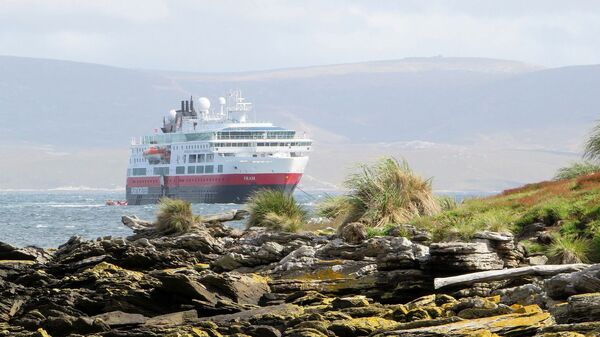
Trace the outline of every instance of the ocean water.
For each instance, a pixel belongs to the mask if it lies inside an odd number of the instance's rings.
[[[132,231],[121,223],[121,216],[126,215],[135,215],[142,219],[154,221],[157,205],[128,206],[106,206],[105,201],[109,199],[116,200],[124,200],[124,191],[63,191],[41,192],[4,192],[0,191],[0,241],[19,246],[57,247],[66,242],[72,235],[79,235],[88,239],[107,236],[126,236],[131,235]],[[226,210],[239,209],[245,205],[229,204],[193,204],[193,209],[195,214],[205,215],[218,213]],[[296,199],[310,211],[314,211],[314,205],[325,196],[337,192],[305,192],[297,190],[295,194]],[[449,193],[459,201],[468,197],[485,195],[485,193]],[[242,228],[243,222],[227,222],[230,226]]]
[[[109,199],[116,200],[124,200],[124,192],[72,191],[33,192],[20,192],[0,192],[0,241],[19,246],[35,245],[41,247],[57,247],[66,242],[72,235],[78,235],[90,239],[106,236],[126,236],[131,235],[132,231],[121,223],[121,215],[137,215],[140,219],[154,220],[156,211],[156,205],[127,206],[105,206],[105,201]],[[244,205],[230,204],[194,204],[193,209],[195,214],[205,215],[218,213],[227,210],[244,208]],[[324,196],[324,193],[308,194],[297,192],[295,197],[308,208],[312,209],[316,200]],[[227,222],[232,226],[240,228],[244,225],[240,222]]]

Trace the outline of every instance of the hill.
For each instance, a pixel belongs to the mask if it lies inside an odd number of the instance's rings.
[[[472,58],[419,58],[243,73],[205,74],[129,69],[73,62],[0,56],[0,141],[6,161],[0,164],[0,188],[56,187],[65,184],[95,186],[122,186],[129,137],[149,133],[158,126],[165,112],[190,95],[216,97],[233,88],[240,88],[255,103],[258,120],[269,120],[307,132],[316,140],[316,150],[308,169],[307,188],[327,188],[338,183],[353,163],[372,159],[382,153],[407,157],[418,171],[435,177],[436,189],[454,189],[495,190],[549,177],[556,168],[577,157],[579,143],[600,106],[599,98],[593,91],[600,83],[600,67],[589,66],[548,69],[512,61]],[[56,167],[42,176],[37,175],[47,151],[63,154],[59,161],[54,153]],[[99,161],[92,165],[96,155]],[[440,166],[440,160],[448,164]]]

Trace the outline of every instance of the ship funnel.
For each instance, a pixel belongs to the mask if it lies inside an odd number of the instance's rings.
[[[183,100],[181,102],[181,109],[179,110],[183,112],[185,110],[184,107],[185,109],[185,104]]]

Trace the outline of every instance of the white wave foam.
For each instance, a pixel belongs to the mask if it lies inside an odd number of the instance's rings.
[[[56,208],[81,208],[98,207],[102,207],[106,205],[102,204],[51,204],[53,205],[48,205],[49,207]]]
[[[14,188],[0,189],[0,192],[77,192],[81,191],[88,192],[86,191],[95,192],[124,192],[126,188],[122,186],[112,187],[100,187],[78,186],[61,186],[63,187],[49,188],[42,188],[38,189],[32,188],[22,188],[24,189]]]

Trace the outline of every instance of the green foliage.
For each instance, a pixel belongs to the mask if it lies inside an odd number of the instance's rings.
[[[398,225],[392,224],[386,224],[386,225],[378,227],[368,227],[367,230],[367,234],[368,238],[384,236],[387,236],[391,234],[392,230],[393,230],[398,227]],[[400,236],[402,236],[407,237],[406,232],[402,233],[402,231],[400,231]]]
[[[597,122],[591,131],[585,144],[584,153],[584,158],[590,160],[596,160],[596,161],[600,159],[600,123]]]
[[[592,174],[600,171],[600,166],[596,164],[583,161],[585,162],[577,162],[573,163],[568,166],[559,169],[553,179],[558,180],[571,179],[586,175]]]
[[[450,196],[436,196],[436,201],[440,207],[441,211],[449,211],[457,208],[459,204],[458,203],[455,198],[454,198]]]
[[[373,165],[363,165],[358,173],[352,174],[346,179],[345,184],[351,191],[348,196],[337,201],[340,206],[334,209],[339,210],[343,216],[342,223],[360,221],[371,227],[378,227],[390,223],[405,223],[415,216],[432,215],[441,211],[432,193],[430,180],[421,178],[413,173],[406,161],[399,162],[392,158],[384,158]]]
[[[555,198],[541,203],[527,210],[516,222],[517,226],[521,227],[527,224],[538,222],[544,223],[549,226],[554,225],[561,220],[568,219],[571,214],[577,212],[577,210],[572,203],[563,198]]]
[[[541,253],[545,252],[545,247],[542,245],[538,243],[526,240],[520,242],[525,248],[528,254]]]
[[[193,214],[191,204],[185,200],[166,198],[166,197],[161,198],[158,206],[157,219],[155,225],[161,231],[167,233],[181,233],[188,232],[193,226],[201,221],[200,217]]]
[[[432,234],[432,240],[435,242],[459,239],[466,240],[470,239],[478,232],[486,230],[501,232],[510,232],[515,218],[514,214],[508,209],[493,208],[487,209],[480,207],[476,210],[467,208],[463,205],[453,210],[441,213],[432,217],[420,217],[412,219],[411,224],[418,228],[429,230]]]
[[[293,196],[284,193],[280,191],[267,189],[255,192],[249,200],[247,205],[250,215],[247,223],[247,227],[258,226],[264,226],[274,230],[283,230],[293,232],[298,231],[307,220],[308,216],[308,212],[300,205],[296,201]]]
[[[590,239],[568,235],[561,235],[557,234],[553,236],[553,241],[547,249],[547,254],[551,262],[564,264],[575,263],[585,263],[589,262],[589,257],[592,250],[592,242]]]

